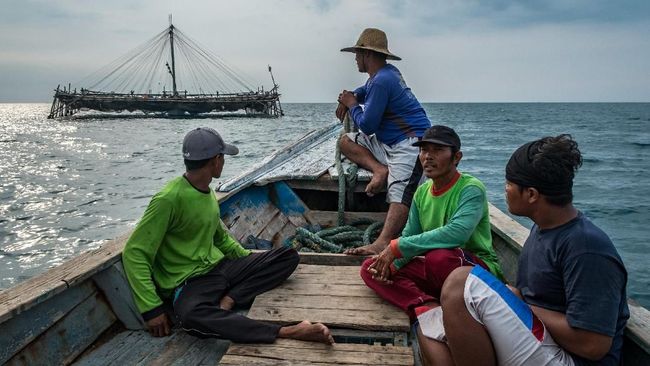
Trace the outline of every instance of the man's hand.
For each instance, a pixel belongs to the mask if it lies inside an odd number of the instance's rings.
[[[338,102],[344,105],[349,109],[353,107],[358,104],[356,98],[352,92],[345,90],[343,90],[339,95]]]
[[[343,104],[339,102],[339,103],[336,110],[336,117],[342,122],[345,117],[346,113],[348,112],[348,108]]]
[[[147,321],[147,327],[150,334],[156,337],[168,336],[171,332],[171,324],[166,314],[164,313],[160,315]]]
[[[375,280],[386,283],[393,283],[390,281],[391,271],[390,267],[393,262],[395,258],[389,246],[387,246],[382,252],[375,257],[375,261],[368,267],[368,271],[374,276],[372,276]]]

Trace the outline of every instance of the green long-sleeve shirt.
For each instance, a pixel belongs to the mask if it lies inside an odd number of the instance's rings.
[[[422,255],[433,249],[450,248],[460,247],[469,251],[484,261],[488,266],[491,272],[503,279],[503,277],[492,242],[487,199],[484,185],[477,179],[467,174],[461,174],[448,190],[434,194],[432,180],[429,180],[418,188],[414,196],[413,202],[410,208],[408,220],[401,237],[391,243],[392,250],[400,258],[394,261],[393,265],[397,269],[401,268],[415,256]]]
[[[213,268],[225,257],[232,259],[249,255],[250,251],[245,249],[227,233],[220,221],[219,206],[215,196],[212,192],[204,192],[193,187],[185,177],[178,177],[169,182],[162,190],[153,197],[141,219],[126,244],[122,256],[125,271],[134,296],[136,305],[142,313],[150,313],[162,305],[161,296],[168,297],[175,288],[189,278],[206,273]]]

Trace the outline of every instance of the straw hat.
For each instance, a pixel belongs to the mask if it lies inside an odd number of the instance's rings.
[[[394,60],[401,60],[401,58],[388,51],[388,41],[385,33],[379,29],[373,28],[366,28],[361,34],[355,46],[345,48],[341,49],[341,52],[354,52],[358,49],[365,49],[385,54],[387,59]]]

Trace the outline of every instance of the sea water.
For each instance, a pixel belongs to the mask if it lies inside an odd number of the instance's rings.
[[[180,151],[183,135],[194,127],[207,126],[217,129],[226,140],[240,147],[240,155],[227,158],[221,181],[225,181],[312,130],[335,122],[333,104],[284,104],[285,117],[278,119],[235,118],[217,119],[168,119],[125,116],[121,118],[84,118],[60,121],[45,119],[50,109],[48,104],[0,104],[0,288],[7,288],[132,229],[154,193],[170,179],[183,173],[184,168]],[[487,185],[489,201],[506,212],[504,197],[504,167],[510,155],[519,145],[542,136],[570,133],[579,143],[585,159],[574,183],[575,205],[611,236],[629,271],[628,295],[650,308],[648,224],[650,220],[650,103],[573,103],[441,104],[423,104],[433,124],[444,124],[455,128],[461,138],[464,156],[459,169],[480,178]],[[521,223],[530,228],[529,220],[519,218]]]

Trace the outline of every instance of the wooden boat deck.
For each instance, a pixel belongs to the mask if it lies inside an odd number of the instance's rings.
[[[382,300],[361,281],[358,266],[342,266],[308,265],[301,264],[288,280],[277,288],[261,295],[256,298],[248,314],[251,318],[279,324],[294,324],[305,319],[315,322],[321,322],[332,328],[335,337],[338,329],[351,329],[372,331],[364,333],[370,339],[375,331],[388,332],[403,332],[404,336],[409,329],[409,319],[403,312]],[[220,364],[250,364],[297,365],[302,364],[333,365],[381,364],[386,365],[412,365],[414,361],[412,349],[396,342],[390,345],[338,343],[332,346],[309,342],[282,339],[273,344],[231,345]]]
[[[123,330],[106,342],[80,356],[74,365],[100,365],[123,364],[154,365],[159,364],[184,365],[248,364],[298,365],[302,364],[331,365],[352,365],[373,363],[387,365],[412,365],[414,361],[412,349],[405,344],[410,321],[404,313],[377,297],[374,292],[364,285],[359,275],[360,266],[355,265],[341,266],[300,264],[290,278],[282,285],[257,297],[248,312],[250,318],[280,324],[294,324],[306,319],[315,322],[322,322],[332,329],[337,340],[385,343],[385,344],[338,343],[332,346],[317,343],[280,339],[273,344],[233,344],[224,340],[197,338],[177,329],[170,337],[157,338],[142,330]]]
[[[99,347],[81,356],[74,365],[92,366],[115,365],[170,365],[174,366],[189,365],[216,365],[230,344],[229,341],[214,339],[200,339],[181,331],[175,331],[170,337],[154,337],[144,330],[126,331],[121,332]]]
[[[305,342],[283,339],[273,344],[267,345],[232,345],[219,364],[230,365],[365,365],[413,365],[413,356],[410,348],[405,347],[353,344],[337,344],[330,346],[312,342]]]
[[[365,330],[409,332],[409,320],[406,314],[381,299],[361,281],[358,266],[339,266],[305,265],[301,264],[288,280],[278,288],[257,296],[248,314],[253,319],[281,324],[291,324],[307,319],[313,322],[322,322],[330,327]]]

